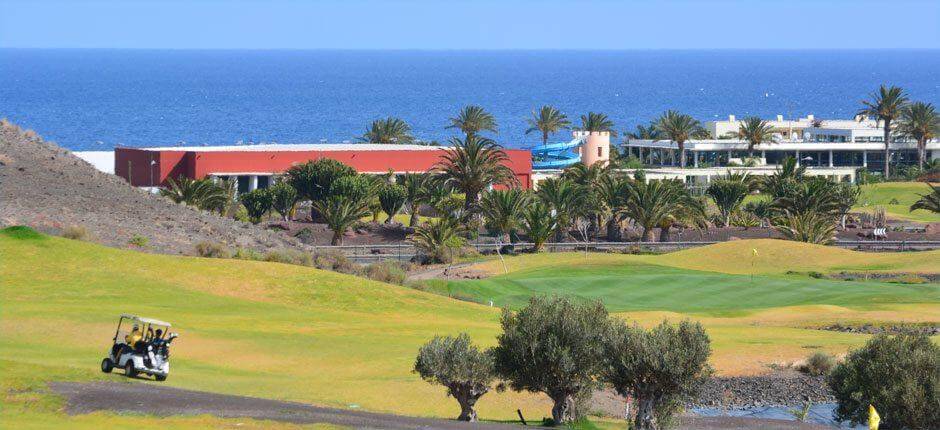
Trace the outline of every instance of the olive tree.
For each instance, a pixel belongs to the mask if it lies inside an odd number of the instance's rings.
[[[838,403],[835,414],[838,419],[855,423],[863,423],[868,419],[868,405],[873,405],[881,417],[883,427],[893,429],[940,429],[940,366],[940,347],[931,341],[929,336],[921,334],[904,334],[893,336],[883,334],[871,338],[863,348],[853,351],[830,373],[828,384]]]
[[[478,400],[489,391],[494,376],[492,355],[472,345],[469,335],[463,333],[456,337],[436,337],[424,345],[419,350],[414,369],[427,382],[443,385],[447,388],[448,394],[457,400],[462,411],[457,419],[463,421],[477,421],[477,413],[474,407]]]
[[[710,355],[710,341],[701,324],[684,321],[677,325],[672,325],[665,321],[649,331],[637,326],[629,326],[621,321],[611,324],[604,347],[604,364],[600,379],[611,385],[621,396],[632,396],[636,402],[634,428],[641,430],[665,428],[684,400],[694,394],[711,372],[707,362]]]
[[[300,199],[308,200],[314,203],[324,200],[330,195],[333,182],[343,177],[356,175],[356,171],[352,167],[335,160],[324,158],[293,166],[285,172],[287,182],[296,189]],[[311,216],[313,220],[319,219],[315,203],[311,210]]]
[[[601,302],[576,302],[564,297],[532,297],[527,306],[514,313],[505,308],[501,318],[503,333],[498,336],[498,344],[493,350],[496,373],[514,390],[546,393],[553,402],[552,419],[557,424],[572,422],[579,417],[575,399],[584,398],[597,386],[596,377],[601,367],[604,336],[608,322],[608,314]]]

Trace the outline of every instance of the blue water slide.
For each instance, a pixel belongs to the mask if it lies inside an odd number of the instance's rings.
[[[581,157],[580,152],[574,151],[584,143],[582,138],[576,138],[571,141],[537,146],[530,149],[533,157],[533,169],[555,169],[564,168],[573,164],[581,161]]]

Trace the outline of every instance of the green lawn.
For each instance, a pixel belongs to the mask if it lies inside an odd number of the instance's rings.
[[[164,385],[193,389],[419,416],[453,417],[459,411],[441,387],[428,385],[411,372],[417,347],[433,336],[467,332],[484,347],[495,344],[500,310],[416,290],[305,267],[273,263],[146,254],[42,235],[20,227],[0,231],[0,423],[13,428],[158,428],[233,427],[237,422],[206,417],[161,418],[108,414],[68,417],[61,412],[61,402],[44,388],[49,381],[128,381],[119,374],[103,375],[97,368],[109,345],[118,314],[127,312],[169,321],[182,336],[174,344],[172,373]],[[713,342],[712,364],[720,374],[752,374],[766,372],[769,364],[797,360],[814,348],[839,353],[863,343],[868,336],[815,330],[807,327],[834,321],[937,321],[940,317],[936,287],[821,281],[781,274],[781,270],[844,267],[860,270],[936,271],[937,253],[867,254],[781,241],[739,241],[659,256],[596,254],[542,254],[507,259],[510,275],[460,286],[466,294],[503,295],[507,303],[517,303],[531,292],[556,291],[603,298],[614,311],[630,310],[626,317],[648,325],[666,318],[693,318],[704,323]],[[545,396],[493,391],[478,404],[483,419],[515,419],[516,408],[534,420],[550,412]],[[245,428],[268,428],[272,423],[245,422]],[[479,263],[488,270],[502,267],[497,261]],[[760,249],[760,257],[749,260],[753,249]],[[759,273],[751,285],[749,271]]]
[[[628,262],[622,264],[593,266],[594,265],[565,264],[516,272],[481,280],[436,281],[429,284],[432,291],[473,298],[482,303],[492,302],[497,306],[518,307],[525,304],[532,295],[559,294],[601,301],[613,312],[658,310],[685,313],[702,313],[719,314],[734,311],[816,304],[856,307],[893,303],[940,303],[940,284],[906,285],[882,282],[856,282],[815,279],[805,275],[740,275],[690,270],[657,265]]]
[[[934,213],[924,210],[909,211],[910,206],[920,198],[919,194],[928,194],[931,190],[927,184],[918,182],[891,182],[865,185],[860,188],[862,192],[858,204],[853,210],[864,211],[874,211],[877,206],[884,206],[887,215],[891,218],[922,222],[940,222],[940,214]]]

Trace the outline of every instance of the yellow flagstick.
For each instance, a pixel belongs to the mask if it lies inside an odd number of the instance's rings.
[[[752,248],[752,268],[750,276],[751,285],[753,286],[753,280],[755,269],[756,260],[758,256],[758,252],[756,248]]]
[[[880,417],[873,405],[869,405],[869,417],[868,422],[870,430],[878,430],[880,423]]]

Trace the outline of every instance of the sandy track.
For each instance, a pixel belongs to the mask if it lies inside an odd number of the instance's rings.
[[[99,411],[130,412],[160,416],[209,414],[225,418],[248,418],[279,421],[302,424],[325,423],[361,429],[390,429],[394,430],[427,429],[454,430],[477,429],[521,429],[518,425],[490,423],[468,423],[439,419],[412,417],[314,406],[300,403],[202,392],[140,383],[96,382],[92,383],[53,383],[49,385],[54,392],[67,397],[66,411],[71,414],[81,414]],[[741,430],[759,428],[769,430],[815,430],[827,427],[785,421],[761,420],[746,418],[682,418],[681,430]]]

